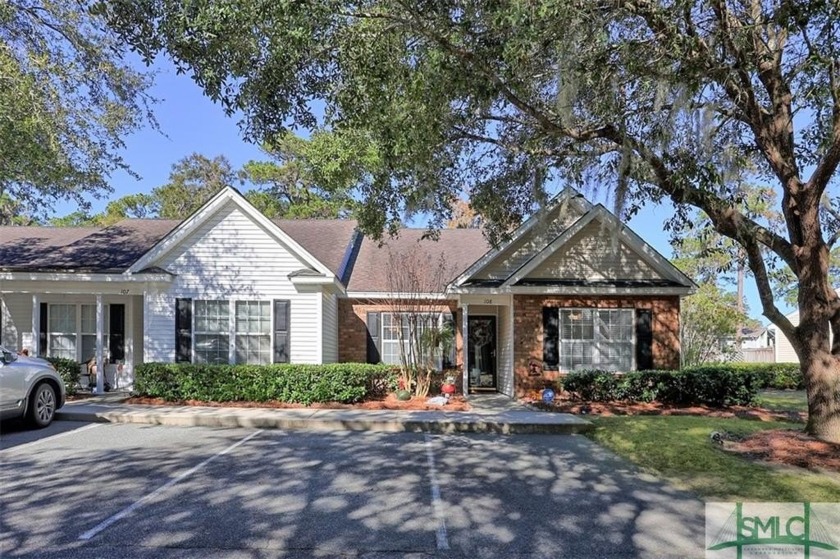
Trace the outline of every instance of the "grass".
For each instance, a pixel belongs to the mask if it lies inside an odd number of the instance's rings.
[[[804,390],[799,391],[791,390],[765,390],[760,392],[756,400],[757,405],[764,408],[776,411],[802,411],[807,412],[807,396]]]
[[[676,486],[692,491],[707,500],[840,502],[840,481],[825,474],[770,466],[751,461],[725,452],[710,440],[710,434],[715,430],[741,436],[763,429],[802,428],[796,424],[781,422],[764,422],[741,419],[728,419],[692,416],[615,416],[611,417],[591,417],[597,428],[589,436],[597,442],[635,463],[644,470],[666,479]]]

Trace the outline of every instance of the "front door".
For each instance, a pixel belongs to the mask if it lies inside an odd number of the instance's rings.
[[[496,350],[496,316],[468,316],[468,360],[467,358],[469,386],[470,391],[497,391]]]

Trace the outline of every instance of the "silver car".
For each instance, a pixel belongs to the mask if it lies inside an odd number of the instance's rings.
[[[18,355],[1,346],[2,354],[0,361],[0,419],[23,417],[39,428],[48,426],[53,419],[56,411],[64,405],[66,397],[64,382],[52,364],[43,359]]]

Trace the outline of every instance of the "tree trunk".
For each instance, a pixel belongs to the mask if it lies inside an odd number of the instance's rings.
[[[834,355],[828,351],[819,350],[812,352],[808,352],[801,361],[801,369],[806,381],[809,413],[806,432],[815,437],[825,441],[840,444],[840,355]]]

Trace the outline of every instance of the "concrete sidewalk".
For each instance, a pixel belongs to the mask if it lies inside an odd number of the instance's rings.
[[[178,426],[229,427],[296,430],[335,431],[423,432],[444,433],[466,432],[510,434],[571,434],[584,432],[594,428],[591,423],[574,415],[536,411],[507,398],[498,396],[469,398],[473,409],[467,412],[435,411],[354,410],[350,409],[290,409],[135,405],[120,403],[119,398],[107,396],[69,402],[56,414],[56,420],[96,422],[135,423]]]

